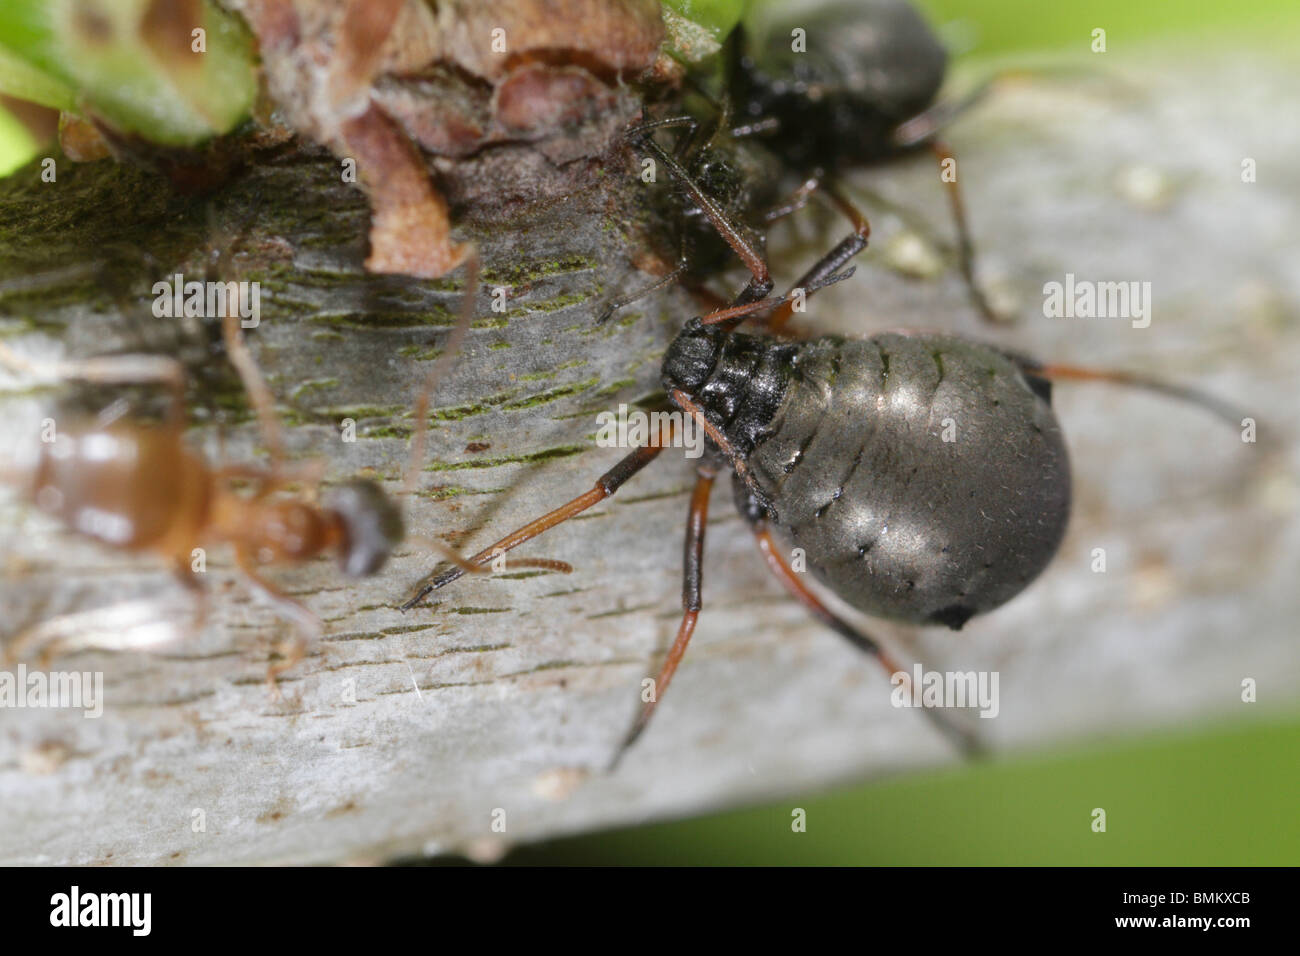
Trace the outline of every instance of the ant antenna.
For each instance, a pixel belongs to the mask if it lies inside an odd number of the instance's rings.
[[[236,295],[227,297],[225,314],[221,316],[223,338],[228,359],[238,373],[256,413],[263,436],[268,446],[272,473],[279,474],[286,453],[282,426],[275,409],[275,398],[248,346],[244,334]],[[223,237],[216,245],[216,270],[219,276],[228,271],[233,273],[233,248],[255,214],[251,209],[237,229]],[[209,205],[207,212],[210,229],[215,235],[218,231],[213,208]]]
[[[459,317],[443,352],[435,361],[416,394],[413,411],[415,422],[409,459],[405,474],[402,493],[408,495],[413,492],[419,469],[423,460],[427,429],[428,408],[431,396],[438,382],[457,358],[468,332],[473,315],[480,271],[480,262],[476,249],[470,245],[466,260],[466,275]]]

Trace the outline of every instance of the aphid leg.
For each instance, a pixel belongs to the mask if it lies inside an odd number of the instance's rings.
[[[746,236],[744,228],[735,223],[715,200],[704,191],[677,159],[666,151],[649,135],[640,141],[670,172],[696,205],[703,211],[713,226],[751,272],[752,278],[741,295],[747,301],[755,301],[763,298],[770,292],[773,284],[765,258],[755,242]]]
[[[963,201],[955,170],[955,157],[949,147],[939,137],[940,131],[956,117],[976,104],[987,95],[999,78],[995,77],[984,82],[961,100],[940,102],[901,124],[895,129],[891,138],[893,145],[903,151],[928,143],[935,155],[940,167],[942,181],[946,189],[958,236],[959,264],[972,301],[983,319],[996,324],[999,320],[976,281],[973,243],[970,234]],[[953,175],[946,175],[950,168]]]
[[[763,221],[769,224],[803,209],[811,197],[823,185],[818,177],[811,177],[803,183],[779,204],[767,210],[762,217]]]
[[[444,559],[466,573],[477,574],[491,574],[491,568],[473,564],[452,547],[436,539],[418,535],[412,535],[407,537],[408,541],[421,544],[439,552]],[[545,558],[514,558],[511,563],[517,567],[533,567],[565,573],[572,573],[573,567],[567,562]]]
[[[632,128],[627,135],[652,153],[670,172],[706,216],[719,234],[736,253],[751,273],[752,278],[738,298],[736,303],[760,300],[771,291],[772,282],[766,262],[758,245],[748,236],[744,227],[734,222],[716,201],[703,190],[680,161],[680,157],[689,151],[689,146],[700,126],[694,118],[682,116],[652,121]],[[677,266],[670,274],[647,287],[606,307],[597,320],[598,324],[607,321],[613,312],[671,283],[687,269],[688,259],[683,245]],[[676,154],[667,153],[650,135],[655,130],[673,127],[687,127],[687,136],[677,145]]]
[[[489,564],[494,557],[512,549],[613,495],[622,485],[656,458],[671,441],[672,429],[669,425],[666,436],[663,429],[652,443],[636,449],[599,478],[593,488],[562,506],[512,532],[468,559],[469,564],[479,566]],[[428,594],[460,578],[466,573],[461,567],[453,566],[440,573],[418,589],[416,594],[405,602],[400,609],[404,611],[414,607]]]
[[[471,324],[480,267],[480,262],[475,247],[468,245],[466,279],[460,314],[443,352],[434,363],[417,392],[414,403],[413,414],[415,422],[410,453],[404,478],[402,494],[407,495],[413,493],[423,459],[428,421],[428,409],[433,392],[445,371],[459,355]],[[446,560],[465,573],[487,573],[487,569],[471,563],[452,548],[438,540],[421,536],[410,536],[408,540],[417,540],[440,553]],[[571,573],[573,569],[568,563],[550,559],[517,559],[514,564]]]
[[[823,622],[861,650],[875,658],[893,681],[900,679],[904,686],[910,685],[910,678],[906,671],[899,667],[875,639],[864,633],[826,607],[816,595],[807,587],[779,553],[766,522],[758,521],[753,525],[757,545],[769,569],[788,591],[794,597]],[[950,721],[939,711],[932,708],[922,708],[932,723],[968,757],[976,757],[984,751],[982,745],[974,733]]]
[[[1198,406],[1235,427],[1239,427],[1248,413],[1201,390],[1135,373],[1052,363],[1041,363],[1014,353],[1010,356],[1019,364],[1027,376],[1047,382],[1058,380],[1101,382],[1123,385],[1157,393]]]
[[[277,700],[281,697],[278,686],[278,675],[290,669],[301,660],[309,643],[319,638],[322,632],[322,625],[318,617],[304,605],[285,594],[261,575],[257,569],[254,556],[246,546],[236,546],[235,551],[236,562],[250,584],[276,607],[278,611],[296,625],[296,632],[281,650],[281,659],[268,665],[267,680],[272,694]]]
[[[697,468],[697,476],[689,507],[684,549],[683,599],[683,616],[675,638],[634,724],[623,740],[609,767],[611,771],[615,769],[623,755],[644,731],[669,685],[691,640],[702,605],[702,576],[704,540],[710,494],[717,472],[710,467]]]
[[[678,259],[673,269],[666,275],[635,292],[614,300],[604,308],[596,320],[597,325],[606,323],[615,312],[676,282],[689,269],[689,258],[687,252],[687,231],[682,227]],[[678,142],[675,148],[675,154],[680,160],[691,151],[694,138],[699,128],[699,123],[691,117],[682,116],[652,121],[632,128],[625,134],[630,139],[639,140],[655,129],[686,126],[687,132]]]
[[[627,129],[624,135],[629,139],[638,141],[657,129],[676,128],[687,128],[687,133],[679,145],[679,153],[686,152],[685,146],[689,144],[699,128],[699,122],[690,116],[676,116],[656,120],[652,120]]]
[[[683,246],[676,264],[670,272],[633,293],[616,299],[609,303],[602,311],[596,320],[596,324],[605,324],[615,312],[641,299],[673,284],[686,272],[689,266],[688,258],[685,252],[685,236],[683,232]]]
[[[707,419],[703,411],[692,399],[679,389],[673,389],[669,394],[673,402],[696,421],[697,425],[704,430],[707,436],[715,443],[752,494],[765,506],[768,502],[767,496],[754,485],[745,460],[736,454],[724,434]]]
[[[957,231],[959,262],[962,275],[973,303],[985,321],[996,324],[999,320],[998,316],[989,304],[983,291],[976,280],[974,248],[970,233],[960,186],[956,174],[955,157],[946,143],[939,139],[933,139],[930,144],[940,166],[941,178],[949,199],[951,211]]]
[[[892,145],[900,150],[913,149],[933,139],[954,120],[984,99],[991,91],[1000,77],[987,78],[959,100],[943,100],[899,124],[894,130],[890,138]]]
[[[803,284],[792,287],[791,291],[782,296],[753,300],[745,299],[750,287],[744,290],[731,305],[706,314],[700,318],[701,325],[719,324],[728,332],[737,327],[746,316],[795,301],[801,291],[805,299],[826,286],[848,279],[854,274],[854,267],[850,267],[841,272],[835,271],[865,247],[865,241],[855,233],[844,240],[815,264],[801,280]]]
[[[794,288],[803,290],[807,293],[821,287],[831,280],[842,266],[866,248],[870,237],[870,224],[865,214],[833,183],[817,183],[814,189],[821,188],[821,192],[852,224],[853,232],[813,265],[795,284]],[[795,302],[791,300],[779,307],[769,318],[766,324],[769,332],[778,335],[793,313]]]

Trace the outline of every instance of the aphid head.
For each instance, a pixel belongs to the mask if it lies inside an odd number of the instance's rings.
[[[703,325],[697,317],[689,321],[668,348],[662,367],[662,381],[667,390],[680,389],[692,395],[705,382],[717,363],[719,353],[728,334],[717,325]]]
[[[375,573],[382,567],[391,552],[403,539],[404,529],[401,515],[396,505],[374,481],[358,480],[345,484],[336,490],[329,504],[331,510],[338,516],[343,533],[340,551],[340,567],[349,576],[363,576]]]

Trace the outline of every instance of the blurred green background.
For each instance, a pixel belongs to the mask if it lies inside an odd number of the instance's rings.
[[[983,765],[896,778],[824,795],[794,797],[769,806],[558,841],[516,851],[506,862],[598,864],[875,864],[1294,865],[1300,862],[1300,718],[1190,728],[1178,734],[1110,742]],[[1068,50],[1086,52],[1094,27],[1105,27],[1111,56],[1151,43],[1222,42],[1250,48],[1300,40],[1300,5],[1294,0],[1258,0],[1248,5],[1219,0],[1098,0],[1053,4],[1035,0],[928,0],[919,4],[969,61]],[[24,129],[0,108],[0,176],[29,161],[37,149]],[[1091,832],[1092,808],[1107,809],[1107,833]],[[807,811],[807,833],[791,832],[792,807]]]
[[[1282,724],[1258,724],[1124,742],[961,769],[908,776],[846,790],[690,820],[560,840],[514,852],[506,861],[521,864],[887,865],[1295,865],[1300,862],[1300,816],[1296,813],[1300,755],[1300,720]],[[1092,810],[1098,806],[1106,810],[1106,833],[1092,832]],[[807,832],[792,833],[792,808],[806,810]]]

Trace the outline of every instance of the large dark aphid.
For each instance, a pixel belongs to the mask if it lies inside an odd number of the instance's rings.
[[[829,337],[783,345],[768,338],[724,332],[693,320],[673,344],[663,366],[665,386],[690,398],[747,468],[748,480],[735,479],[738,504],[751,519],[769,521],[788,548],[803,548],[811,571],[844,600],[867,613],[916,623],[960,626],[971,616],[999,606],[1024,588],[1049,562],[1061,540],[1069,513],[1070,481],[1066,449],[1043,383],[997,349],[954,336],[886,334],[863,340]]]
[[[670,402],[703,428],[708,438],[691,500],[684,553],[683,620],[654,687],[619,754],[641,734],[689,644],[702,603],[703,540],[710,493],[718,473],[733,472],[738,503],[771,569],[793,595],[835,630],[897,672],[876,641],[836,615],[803,583],[784,556],[790,547],[803,548],[809,569],[843,600],[871,614],[959,629],[971,616],[997,607],[1025,588],[1051,561],[1064,531],[1070,507],[1070,473],[1059,426],[1050,407],[1050,380],[1055,377],[1126,382],[1192,399],[1231,419],[1234,412],[1194,392],[1131,376],[1035,362],[958,336],[892,333],[859,340],[829,336],[796,343],[734,332],[744,317],[790,300],[764,298],[772,284],[760,254],[738,242],[737,252],[754,264],[754,277],[731,306],[687,323],[668,350],[661,371]],[[670,437],[661,433],[654,442],[633,451],[602,476],[591,490],[497,541],[469,560],[479,566],[607,498],[659,455]],[[867,244],[865,221],[796,283],[807,293],[849,276],[840,267]],[[422,587],[404,608],[461,576],[463,568],[453,566]],[[924,711],[970,750],[975,742],[930,710]]]

